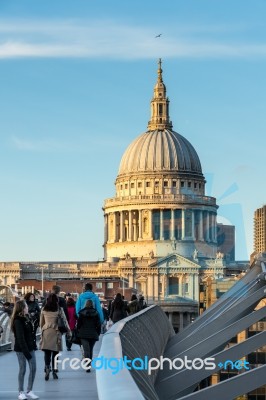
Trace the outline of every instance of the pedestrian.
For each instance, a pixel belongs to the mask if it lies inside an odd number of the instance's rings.
[[[140,311],[140,307],[139,302],[136,295],[134,293],[131,297],[131,301],[129,302],[127,306],[127,310],[129,315],[132,315]]]
[[[70,294],[69,292],[65,294],[65,299],[67,304],[67,302],[68,298],[72,297],[71,292]]]
[[[77,317],[75,307],[75,302],[73,298],[72,297],[68,297],[67,300],[67,308],[69,319],[68,321],[70,329],[71,329],[71,336],[72,336],[74,329],[76,325]],[[72,343],[68,335],[65,336],[66,340],[66,346],[68,351],[71,351]]]
[[[71,335],[71,331],[69,326],[63,309],[59,307],[57,294],[51,293],[48,297],[45,305],[41,311],[40,323],[41,331],[42,331],[40,343],[40,348],[44,351],[45,373],[45,380],[48,381],[51,370],[51,363],[52,365],[52,374],[54,379],[58,379],[57,370],[55,363],[55,357],[59,352],[63,350],[62,343],[62,335],[58,328],[58,319],[60,315],[62,317],[68,329],[68,334]]]
[[[10,318],[13,312],[14,304],[7,301],[3,303],[3,312],[5,312]]]
[[[51,293],[52,293],[56,294],[58,298],[58,303],[60,308],[61,307],[64,311],[65,315],[68,321],[68,312],[65,298],[64,298],[61,296],[60,295],[61,287],[57,285],[54,285],[53,284]]]
[[[15,304],[11,318],[11,329],[14,333],[15,341],[14,349],[16,353],[18,360],[19,367],[18,380],[18,389],[19,393],[18,398],[19,400],[34,399],[40,398],[34,394],[32,390],[36,372],[36,360],[35,356],[36,344],[36,338],[34,332],[33,326],[28,316],[28,307],[25,300],[18,300]],[[26,372],[26,366],[27,362],[29,367],[29,372],[27,388],[26,394],[24,391],[24,380]]]
[[[111,305],[110,317],[113,322],[114,323],[115,323],[124,318],[127,316],[126,305],[122,298],[122,297],[121,293],[117,293],[116,296]]]
[[[145,300],[143,295],[141,295],[140,294],[139,299],[140,310],[147,308],[147,304]]]
[[[108,308],[107,310],[107,305],[103,304],[102,305],[102,309],[104,320],[104,321],[102,325],[101,332],[102,334],[106,333],[107,329],[107,323],[109,319]]]
[[[36,332],[39,326],[40,314],[40,308],[34,294],[30,292],[24,296],[24,298],[28,306],[28,314],[31,321],[33,325],[34,329],[35,336],[36,336]]]
[[[91,359],[85,372],[91,372],[91,366],[90,366],[93,355],[93,349],[95,342],[99,340],[99,336],[101,331],[101,326],[100,317],[98,311],[94,307],[92,300],[87,300],[84,308],[79,311],[78,321],[77,323],[78,335],[80,338],[84,353],[84,358]]]
[[[102,324],[104,320],[103,314],[99,298],[92,290],[93,287],[91,283],[86,283],[84,288],[84,292],[78,297],[76,304],[76,314],[78,315],[80,311],[80,310],[84,308],[87,300],[92,300],[94,308],[96,309],[99,314],[101,323]]]

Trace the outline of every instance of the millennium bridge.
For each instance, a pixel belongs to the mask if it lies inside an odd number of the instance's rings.
[[[54,398],[67,400],[74,397],[78,399],[121,400],[129,399],[140,400],[204,400],[208,399],[229,400],[250,392],[266,384],[266,365],[260,365],[251,369],[245,365],[245,356],[266,345],[266,331],[262,330],[234,345],[228,346],[231,339],[266,317],[266,308],[262,301],[266,295],[266,253],[261,253],[256,259],[247,274],[191,324],[179,333],[175,333],[166,315],[159,306],[153,305],[115,324],[97,343],[94,354],[95,365],[90,374],[86,374],[84,370],[72,370],[68,368],[59,372],[59,381],[44,382],[43,373],[43,356],[41,351],[37,351],[37,363],[38,367],[34,392],[44,400]],[[4,329],[0,344],[2,350],[0,354],[0,398],[7,400],[15,398],[17,374],[17,361],[14,352],[6,352],[13,342],[7,315],[1,314],[0,323]],[[209,378],[223,369],[226,363],[236,366],[239,371],[234,377],[209,386],[205,384]],[[78,346],[73,346],[73,352],[63,352],[62,357],[80,357],[80,350]],[[239,367],[240,360],[244,368]]]

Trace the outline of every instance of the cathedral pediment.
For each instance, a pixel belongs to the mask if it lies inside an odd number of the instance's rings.
[[[158,259],[149,266],[152,268],[157,268],[162,269],[169,268],[174,269],[172,268],[182,269],[186,268],[189,269],[193,268],[194,269],[200,269],[200,265],[194,261],[190,259],[184,257],[176,253],[175,253],[159,259]]]

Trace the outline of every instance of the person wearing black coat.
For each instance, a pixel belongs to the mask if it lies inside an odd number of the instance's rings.
[[[100,318],[99,314],[96,309],[93,308],[93,304],[92,300],[87,300],[85,307],[79,311],[78,320],[77,325],[78,335],[81,340],[81,343],[83,347],[84,354],[84,358],[88,358],[88,359],[92,360],[93,354],[93,348],[95,344],[99,339],[99,337],[101,330],[101,325]],[[87,372],[91,371],[90,363],[88,363]]]
[[[40,309],[39,305],[36,300],[35,296],[33,293],[29,292],[24,297],[25,300],[28,306],[28,314],[31,321],[34,327],[34,332],[36,336],[37,327],[38,328],[39,327],[40,315]]]
[[[110,316],[110,317],[114,324],[115,323],[124,318],[127,317],[127,306],[123,299],[122,300],[122,295],[119,293],[117,293],[115,298],[111,305]]]
[[[129,302],[127,306],[127,310],[129,315],[132,315],[140,311],[140,307],[139,302],[136,295],[134,293],[131,297],[131,301]]]
[[[18,384],[19,395],[18,400],[35,399],[40,398],[32,392],[32,390],[36,372],[36,360],[35,356],[36,344],[36,339],[33,325],[28,316],[28,306],[24,300],[20,300],[16,302],[11,319],[11,328],[14,333],[15,341],[14,350],[17,356],[19,365]],[[30,372],[28,379],[27,393],[24,393],[24,379],[26,371],[26,363],[28,362]]]

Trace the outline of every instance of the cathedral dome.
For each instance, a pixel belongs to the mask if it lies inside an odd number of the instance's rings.
[[[103,207],[105,222],[105,258],[112,262],[118,257],[121,262],[121,267],[128,266],[131,261],[126,261],[136,258],[142,263],[146,258],[148,265],[152,265],[150,259],[166,257],[173,252],[191,260],[192,255],[199,252],[202,257],[213,257],[217,250],[216,220],[217,210],[216,199],[205,195],[205,180],[197,152],[189,141],[174,130],[169,115],[169,101],[162,75],[161,60],[159,58],[158,69],[158,76],[151,101],[151,115],[146,132],[140,135],[129,144],[122,157],[117,177],[115,181],[115,196],[106,200]],[[155,285],[149,283],[144,282],[145,288]]]
[[[132,173],[159,172],[173,172],[184,173],[203,176],[199,158],[194,148],[189,141],[178,133],[168,129],[159,130],[158,128],[154,130],[150,130],[142,134],[131,143],[126,150],[121,160],[118,175],[122,175]]]
[[[172,123],[169,116],[169,100],[166,94],[166,89],[162,76],[161,59],[159,59],[157,82],[154,87],[154,93],[151,102],[151,118],[148,124],[148,130],[135,139],[128,147],[121,160],[118,174],[118,178],[130,174],[142,173],[146,174],[151,173],[167,173],[179,175],[193,175],[194,178],[203,178],[201,166],[199,158],[194,148],[187,139],[172,130]]]

